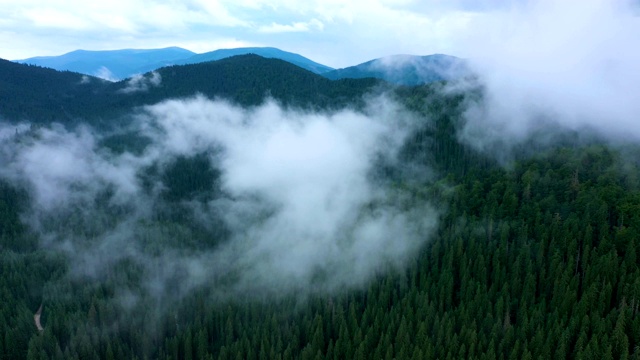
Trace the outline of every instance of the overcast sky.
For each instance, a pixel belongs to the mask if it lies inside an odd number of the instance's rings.
[[[400,54],[428,55],[434,53],[443,53],[465,57],[470,56],[468,49],[477,33],[500,24],[508,24],[514,13],[525,14],[540,3],[547,4],[550,11],[554,11],[552,4],[560,1],[566,5],[574,3],[576,7],[589,7],[591,3],[609,3],[628,4],[631,0],[340,0],[118,0],[102,1],[66,0],[0,0],[0,57],[13,60],[42,55],[59,55],[76,49],[99,50],[130,48],[155,48],[171,46],[180,46],[199,53],[224,48],[251,46],[271,46],[297,53],[329,66],[344,67],[387,55]]]

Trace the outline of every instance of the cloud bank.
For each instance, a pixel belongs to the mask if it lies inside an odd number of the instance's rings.
[[[581,131],[586,129],[608,138],[640,140],[640,87],[640,49],[635,44],[640,28],[640,21],[630,2],[620,1],[590,0],[579,4],[546,0],[527,2],[513,8],[512,11],[469,39],[470,59],[480,77],[480,81],[485,90],[483,100],[471,106],[467,114],[467,124],[460,136],[480,149],[503,150],[552,129]]]
[[[345,110],[333,113],[306,113],[282,108],[272,101],[253,109],[243,109],[222,101],[197,97],[185,100],[169,100],[143,109],[133,128],[138,139],[147,139],[148,145],[139,151],[112,151],[103,145],[107,138],[85,127],[70,131],[57,127],[21,130],[12,136],[12,128],[1,131],[9,140],[2,143],[3,179],[26,188],[31,197],[31,209],[23,214],[24,221],[41,236],[43,246],[67,253],[74,276],[102,279],[131,261],[142,269],[146,294],[167,299],[207,285],[219,297],[250,293],[272,296],[331,292],[363,285],[376,275],[401,266],[426,242],[436,223],[437,213],[429,204],[416,204],[400,191],[391,189],[373,170],[377,160],[393,162],[413,122],[412,116],[384,98],[377,98],[364,113]],[[166,174],[181,175],[186,183],[203,174],[210,174],[200,193],[184,191],[179,198],[168,197],[175,183]],[[198,165],[195,172],[178,166],[182,163]]]

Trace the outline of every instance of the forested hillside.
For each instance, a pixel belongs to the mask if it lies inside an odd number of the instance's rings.
[[[133,107],[153,104],[168,98],[178,98],[202,94],[209,97],[221,97],[246,106],[258,105],[268,96],[288,105],[323,108],[340,108],[352,103],[381,82],[374,79],[348,79],[332,81],[279,59],[266,59],[256,55],[241,55],[212,62],[168,67],[160,69],[156,72],[114,83],[70,72],[60,72],[45,68],[13,63],[3,59],[0,63],[0,115],[7,121],[28,121],[34,123],[48,123],[55,122],[72,124],[85,123],[107,127],[110,123],[123,124],[117,120],[128,115]],[[157,83],[151,83],[155,73],[156,79]]]
[[[72,90],[82,76],[13,64],[10,72],[2,71],[1,114],[5,119],[35,121],[45,130],[31,128],[7,137],[2,152],[9,173],[23,157],[34,162],[40,145],[71,139],[87,169],[125,177],[118,164],[137,164],[135,178],[142,184],[138,200],[128,201],[112,177],[94,177],[108,185],[96,189],[92,175],[74,177],[63,214],[48,210],[52,201],[38,192],[38,183],[22,184],[3,174],[0,192],[0,359],[559,359],[640,359],[640,275],[637,245],[640,228],[640,173],[636,145],[614,145],[593,139],[579,143],[567,135],[562,143],[514,150],[506,163],[459,140],[465,108],[482,96],[480,88],[462,92],[442,91],[444,84],[392,88],[372,80],[329,80],[281,61],[247,55],[204,64],[168,67],[157,71],[162,80],[139,91],[123,92],[131,83],[104,84],[90,78],[93,92]],[[406,214],[414,220],[433,216],[423,204],[430,203],[439,213],[432,233],[419,233],[418,247],[400,265],[382,262],[366,281],[352,283],[346,280],[330,288],[333,264],[313,271],[308,284],[292,286],[260,274],[238,291],[244,269],[252,265],[199,258],[239,239],[232,235],[234,224],[223,221],[227,203],[243,200],[224,185],[233,166],[223,156],[233,154],[234,146],[201,146],[193,154],[185,150],[185,143],[203,141],[199,136],[178,143],[169,132],[155,135],[163,120],[180,111],[185,121],[197,116],[183,108],[201,106],[236,120],[227,128],[208,123],[195,132],[219,132],[258,125],[219,104],[208,108],[202,99],[164,104],[158,122],[143,123],[134,133],[97,135],[95,141],[84,133],[45,131],[52,121],[65,122],[57,107],[65,106],[77,124],[92,118],[92,100],[106,123],[136,108],[172,98],[185,99],[197,93],[223,98],[246,107],[261,104],[267,96],[300,111],[288,116],[311,122],[348,106],[357,116],[385,113],[379,104],[397,101],[404,110],[389,113],[411,124],[396,153],[374,159],[365,184],[386,196],[367,197],[355,208],[353,227],[377,213]],[[284,204],[261,207],[269,196],[257,191],[245,195],[257,209],[251,220],[263,225]],[[119,234],[133,234],[109,250],[124,254],[103,268],[99,250]],[[219,277],[202,270],[207,281],[192,282],[191,272],[199,263],[220,262]],[[254,146],[255,133],[240,131],[241,148]],[[33,316],[42,305],[42,332],[37,329]],[[273,176],[257,166],[248,178]],[[184,268],[174,265],[172,258],[193,258]],[[172,145],[178,149],[166,159],[161,151]],[[81,157],[89,148],[100,160]],[[51,78],[50,85],[29,83],[42,78]],[[180,124],[171,122],[167,128],[178,134]],[[91,194],[90,199],[76,198],[78,193]],[[325,138],[307,145],[321,147]],[[154,147],[153,140],[172,139]],[[403,239],[388,235],[400,247]],[[372,97],[384,89],[387,97]],[[257,111],[277,112],[268,106]],[[391,147],[392,141],[373,145]],[[297,153],[285,158],[295,163]],[[16,177],[31,170],[24,166]]]
[[[0,116],[4,121],[61,122],[67,122],[74,118],[95,110],[94,99],[89,101],[93,104],[88,104],[87,95],[99,91],[108,86],[108,82],[76,73],[68,72],[61,72],[36,66],[18,64],[5,60],[0,59]]]
[[[192,64],[219,60],[233,56],[253,54],[266,58],[273,58],[283,60],[302,68],[318,74],[333,70],[333,68],[315,62],[298,54],[293,53],[270,47],[250,47],[246,48],[221,49],[195,55],[177,62],[175,64]]]
[[[279,59],[267,59],[256,55],[250,54],[236,56],[212,62],[167,67],[157,70],[163,81],[157,87],[151,86],[148,91],[131,94],[135,96],[120,96],[118,101],[125,102],[130,99],[136,105],[156,102],[171,97],[180,97],[191,96],[198,92],[210,97],[218,96],[246,106],[260,104],[267,95],[285,104],[303,107],[313,106],[323,108],[331,106],[336,108],[346,106],[366,93],[375,85],[382,84],[380,80],[370,79],[361,80],[353,79],[346,79],[338,81],[331,81],[323,77]],[[123,81],[114,85],[120,90],[126,87],[127,82]]]
[[[426,56],[396,55],[372,60],[357,65],[325,72],[321,75],[334,80],[338,79],[351,78],[355,79],[362,78],[375,78],[383,80],[393,84],[414,86],[434,82],[448,80],[458,80],[474,74],[465,60],[452,56],[440,54],[435,54]]]

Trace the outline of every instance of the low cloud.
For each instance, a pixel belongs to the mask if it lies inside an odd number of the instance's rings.
[[[114,82],[119,80],[107,67],[103,66],[96,71],[94,75],[97,77],[101,78],[108,81]]]
[[[127,261],[137,264],[144,273],[142,287],[147,294],[159,299],[179,297],[198,287],[207,286],[218,296],[231,296],[249,293],[270,296],[329,292],[361,286],[378,274],[402,267],[428,239],[437,222],[437,212],[427,203],[419,204],[375,175],[376,161],[396,162],[396,156],[415,120],[411,114],[384,98],[376,98],[365,112],[346,110],[330,113],[309,113],[283,108],[272,101],[254,109],[243,109],[223,101],[197,97],[185,100],[170,100],[145,108],[134,123],[135,135],[149,139],[149,145],[137,152],[115,152],[102,145],[109,138],[82,127],[70,132],[61,127],[34,129],[14,134],[9,130],[0,132],[10,140],[2,143],[3,179],[26,189],[31,197],[30,209],[23,214],[24,221],[41,236],[42,245],[68,254],[73,275],[101,279]],[[212,173],[201,194],[188,192],[175,199],[168,197],[173,185],[165,175],[180,161],[196,158],[217,171],[199,170],[192,174]],[[119,295],[129,299],[134,289],[122,288]]]
[[[150,87],[156,87],[160,86],[162,79],[161,75],[157,72],[153,71],[148,75],[135,75],[128,80],[127,80],[125,88],[119,90],[119,92],[127,94],[138,92],[144,92],[148,91]]]
[[[20,141],[7,141],[2,148],[4,167],[0,173],[17,184],[27,183],[36,208],[45,212],[51,212],[74,203],[90,202],[104,186],[114,186],[120,195],[113,197],[128,196],[136,192],[133,166],[124,166],[127,157],[111,159],[97,147],[95,136],[86,127],[82,127],[73,132],[68,132],[58,125],[51,128],[44,128],[16,133]]]
[[[470,59],[478,74],[483,93],[482,100],[471,104],[467,113],[467,123],[460,134],[461,138],[478,148],[487,151],[505,151],[515,145],[539,136],[547,142],[553,132],[588,130],[605,138],[633,140],[640,140],[638,85],[640,81],[640,50],[635,44],[640,28],[640,20],[627,1],[590,0],[579,4],[546,0],[539,0],[519,5],[510,12],[497,17],[468,41]]]
[[[443,80],[458,80],[472,74],[467,64],[464,60],[451,56],[439,54],[434,54],[429,56],[403,55],[393,55],[380,58],[370,63],[369,70],[373,71],[382,72],[386,77],[394,82],[415,85]]]

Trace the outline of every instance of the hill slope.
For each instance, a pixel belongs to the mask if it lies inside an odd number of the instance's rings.
[[[109,118],[113,119],[130,112],[134,107],[151,104],[170,98],[181,98],[202,94],[208,97],[222,97],[245,106],[260,104],[268,95],[285,104],[303,106],[338,107],[351,102],[381,83],[373,79],[347,79],[336,81],[329,80],[285,61],[276,59],[268,59],[255,55],[241,55],[210,62],[161,68],[156,72],[114,83],[72,72],[59,72],[51,69],[15,63],[4,60],[0,61],[0,80],[4,85],[0,90],[0,116],[13,120],[27,119],[34,122],[62,122],[89,121],[93,123]]]
[[[40,122],[58,121],[63,122],[94,111],[97,101],[92,98],[94,94],[101,93],[109,89],[111,83],[98,78],[67,71],[58,71],[37,66],[20,64],[0,59],[0,113],[0,118],[16,121],[26,120]]]
[[[469,70],[464,61],[456,57],[438,54],[426,56],[397,55],[376,59],[355,66],[334,70],[321,74],[330,79],[355,78],[364,78],[371,77],[381,79],[391,83],[402,85],[417,85],[437,81],[456,79],[465,76],[469,74]]]
[[[230,99],[242,105],[255,105],[260,103],[266,96],[270,96],[282,102],[301,105],[312,103],[319,106],[327,106],[335,102],[344,103],[361,95],[380,82],[375,80],[360,80],[348,79],[337,81],[332,81],[280,59],[269,59],[256,55],[248,54],[235,56],[216,61],[185,65],[177,65],[160,69],[156,72],[162,77],[162,84],[138,95],[145,102],[159,101],[167,97],[183,97],[201,93],[210,97],[218,96]],[[126,87],[126,82],[121,82],[115,85],[121,88]]]

